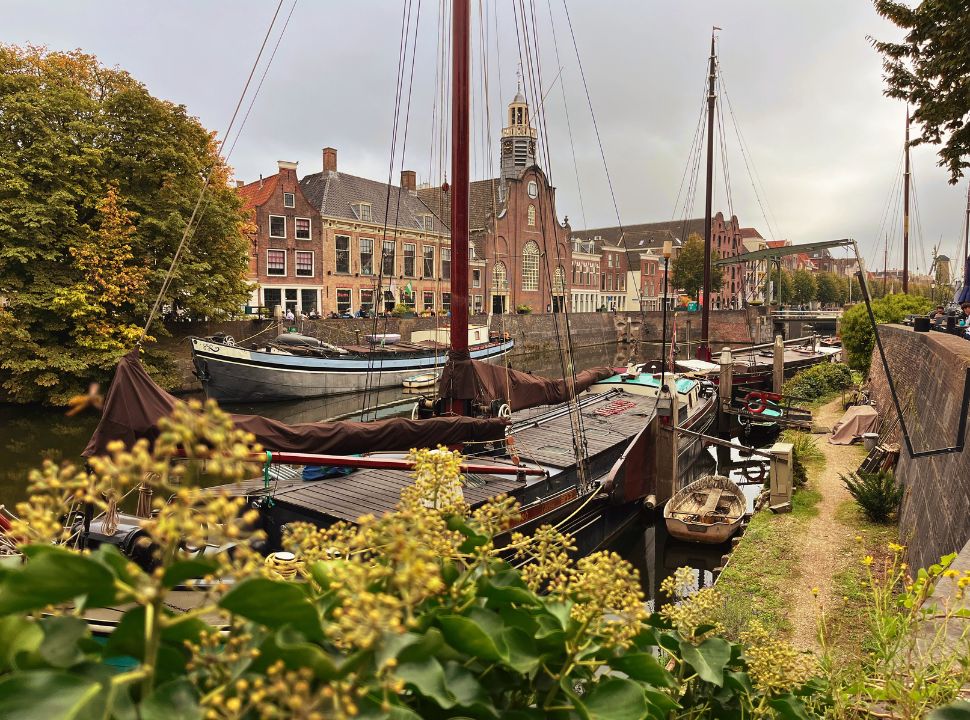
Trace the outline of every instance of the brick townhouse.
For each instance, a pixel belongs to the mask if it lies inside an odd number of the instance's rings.
[[[321,310],[321,294],[325,289],[320,216],[304,195],[296,176],[297,162],[278,161],[278,173],[247,184],[237,183],[238,191],[251,215],[249,231],[250,245],[250,279],[255,282],[249,304],[308,313],[313,309]]]

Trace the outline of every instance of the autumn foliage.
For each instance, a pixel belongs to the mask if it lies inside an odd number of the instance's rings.
[[[184,107],[152,97],[145,87],[121,69],[104,67],[94,57],[77,51],[65,53],[30,47],[0,46],[0,338],[0,400],[60,403],[93,380],[104,380],[119,358],[138,338],[208,173],[212,176],[201,219],[163,301],[167,307],[197,315],[218,316],[235,310],[246,298],[247,245],[242,233],[239,200],[227,184],[229,170],[218,154],[214,137]],[[165,332],[157,323],[149,334]]]

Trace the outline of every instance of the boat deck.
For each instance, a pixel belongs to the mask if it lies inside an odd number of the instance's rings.
[[[380,515],[393,510],[399,500],[402,489],[411,483],[411,473],[395,470],[361,469],[344,476],[307,482],[301,479],[301,467],[277,466],[272,469],[273,481],[269,490],[277,507],[322,521],[344,520],[352,522],[367,514]],[[588,458],[630,441],[652,418],[655,402],[653,398],[633,395],[618,390],[598,395],[586,395],[581,398],[581,412]],[[511,432],[515,440],[515,448],[523,462],[542,466],[553,472],[572,467],[575,463],[570,415],[563,406],[537,408],[517,413]],[[474,507],[499,494],[509,494],[525,487],[526,481],[516,476],[475,474],[467,477],[463,490],[466,501]],[[257,496],[266,494],[262,478],[221,487],[230,493]],[[476,459],[489,464],[511,464],[508,456],[485,456]],[[483,454],[483,450],[472,445],[465,448],[470,456]]]

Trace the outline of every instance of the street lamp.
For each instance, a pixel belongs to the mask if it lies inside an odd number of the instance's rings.
[[[666,341],[667,329],[668,291],[668,276],[669,262],[672,252],[672,244],[670,240],[665,240],[663,244],[664,270],[663,299],[663,321],[662,344],[661,371],[661,387],[664,384],[666,371]]]

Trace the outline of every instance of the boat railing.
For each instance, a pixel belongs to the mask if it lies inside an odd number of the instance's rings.
[[[773,342],[737,348],[732,348],[731,352],[736,355],[758,350],[769,349],[775,347]],[[807,336],[782,341],[785,347],[808,341],[815,341],[818,336],[814,334]]]

